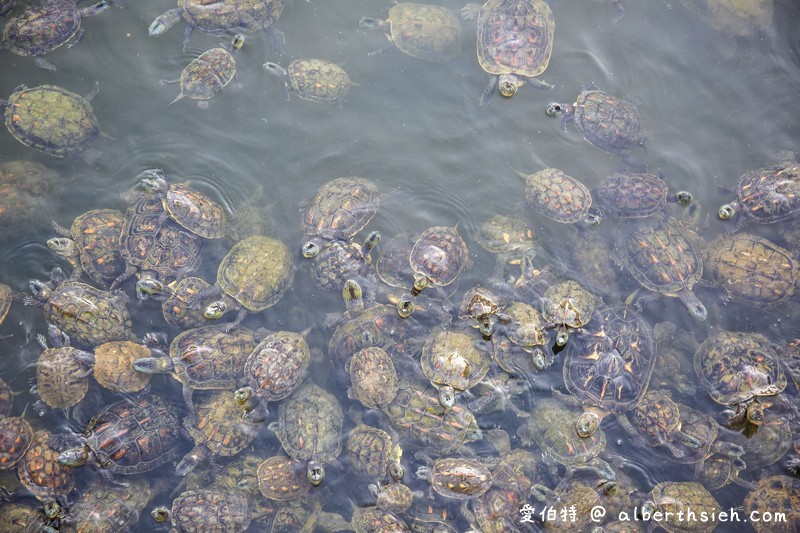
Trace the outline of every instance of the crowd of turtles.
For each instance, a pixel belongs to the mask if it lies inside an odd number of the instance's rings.
[[[578,131],[589,144],[620,159],[613,173],[593,187],[534,156],[537,171],[505,170],[525,202],[481,221],[473,232],[455,225],[432,225],[413,234],[384,235],[370,226],[391,192],[366,176],[331,176],[299,209],[300,244],[264,228],[265,207],[245,203],[230,210],[219,198],[158,168],[144,171],[123,206],[99,205],[73,219],[54,221],[47,245],[57,265],[46,280],[32,279],[26,288],[0,284],[0,326],[12,308],[39,309],[31,404],[23,406],[12,388],[0,378],[0,531],[141,531],[167,527],[175,531],[532,531],[544,528],[580,531],[647,531],[652,513],[688,509],[713,516],[698,522],[672,515],[657,524],[667,531],[713,531],[730,505],[732,484],[743,514],[783,513],[786,523],[752,522],[756,531],[796,531],[800,522],[800,339],[782,337],[781,331],[722,330],[719,317],[735,304],[755,313],[778,310],[797,321],[800,271],[800,164],[792,153],[744,172],[715,216],[726,223],[724,234],[707,235],[703,206],[637,157],[648,139],[638,104],[585,84],[571,103],[552,103],[543,111]],[[479,105],[488,105],[495,92],[511,98],[525,83],[543,90],[557,22],[545,0],[491,0],[465,6],[460,14],[435,4],[395,3],[383,18],[362,17],[360,27],[381,30],[396,49],[422,61],[447,62],[459,54],[467,31],[476,31],[478,63],[490,78]],[[266,31],[277,54],[286,44],[278,25],[284,0],[180,0],[148,27],[153,37],[185,22],[184,49],[193,31],[233,35],[229,46],[204,51],[181,72],[179,96],[206,105],[232,80],[246,32]],[[55,158],[88,153],[102,132],[89,100],[60,86],[18,87],[3,104],[5,125],[21,144]],[[81,38],[80,20],[110,7],[106,0],[84,8],[68,0],[49,0],[20,10],[1,0],[2,47],[54,72],[44,54]],[[283,81],[286,96],[343,106],[352,83],[343,67],[320,58],[262,65]],[[341,300],[339,312],[292,329],[268,329],[266,319],[304,282]],[[41,167],[21,162],[0,166],[4,199],[19,209],[23,192],[50,190]],[[568,266],[542,258],[536,226],[550,224],[563,236]],[[684,0],[711,22],[736,26],[735,2]],[[648,483],[635,458],[677,467],[667,481]],[[479,282],[465,274],[481,256],[495,265]],[[612,21],[623,17],[622,1],[597,0],[613,5]],[[213,262],[216,278],[203,280],[201,265]],[[672,321],[659,311],[673,305],[681,313]],[[608,512],[599,522],[590,511],[599,505]],[[773,4],[756,12],[760,25]]]

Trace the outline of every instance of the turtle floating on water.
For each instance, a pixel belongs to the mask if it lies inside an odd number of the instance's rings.
[[[301,59],[293,61],[285,68],[274,62],[265,62],[262,67],[269,73],[282,79],[284,83],[284,96],[288,100],[293,93],[303,100],[314,102],[333,103],[340,107],[353,84],[346,71],[338,65],[329,61],[318,59]]]

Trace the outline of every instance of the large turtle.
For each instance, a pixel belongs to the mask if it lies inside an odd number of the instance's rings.
[[[208,108],[209,100],[227,86],[236,74],[236,62],[231,52],[239,50],[243,46],[244,38],[237,33],[228,48],[218,47],[206,51],[192,61],[183,69],[180,78],[171,80],[162,79],[159,83],[164,84],[180,83],[180,94],[167,105],[169,106],[186,97],[197,101],[197,106],[201,108]]]
[[[535,87],[543,89],[552,89],[552,85],[536,78],[543,73],[549,64],[553,43],[555,23],[551,9],[543,0],[488,0],[482,7],[477,4],[468,4],[462,10],[462,16],[469,19],[477,17],[477,52],[480,65],[490,76],[490,81],[481,98],[480,105],[486,105],[496,90],[506,97],[512,97],[526,81]]]
[[[409,56],[431,62],[442,63],[454,59],[461,51],[463,40],[463,34],[460,22],[453,12],[442,6],[403,2],[397,3],[390,8],[386,20],[364,17],[359,20],[359,26],[368,29],[380,29],[397,48]],[[374,55],[386,49],[382,49],[369,55]]]
[[[99,91],[99,86],[96,82],[94,90],[84,98],[55,85],[42,85],[31,88],[21,85],[9,97],[8,101],[0,101],[0,110],[4,110],[6,126],[11,134],[22,144],[54,157],[63,157],[76,153],[86,151],[90,143],[101,134],[97,120],[89,102]]]
[[[0,46],[20,56],[34,56],[36,66],[52,71],[57,68],[41,56],[65,44],[71,47],[81,40],[85,32],[81,25],[81,18],[100,13],[109,7],[110,3],[104,0],[90,6],[79,9],[73,0],[47,0],[41,4],[27,9],[18,15],[8,20],[2,34]]]
[[[269,73],[282,79],[284,83],[284,96],[288,101],[291,93],[306,101],[332,103],[341,106],[353,83],[344,69],[338,65],[329,61],[318,59],[299,59],[293,61],[285,68],[274,62],[265,62],[262,67]]]
[[[183,49],[185,53],[192,30],[197,29],[214,34],[233,32],[247,32],[261,30],[267,31],[271,38],[273,49],[279,54],[283,52],[284,42],[284,33],[273,26],[280,16],[284,6],[283,0],[227,0],[211,3],[204,0],[178,0],[178,7],[167,11],[155,19],[148,28],[149,36],[161,35],[182,19],[188,24],[184,32]]]

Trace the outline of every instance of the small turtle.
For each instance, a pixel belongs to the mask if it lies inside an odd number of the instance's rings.
[[[317,235],[325,239],[348,240],[366,226],[376,213],[380,205],[381,195],[375,184],[366,178],[351,176],[336,178],[324,184],[310,203],[301,207],[304,228],[306,235]],[[308,258],[313,257],[314,254],[304,250],[303,255]]]
[[[268,499],[281,502],[298,500],[307,494],[312,486],[305,472],[306,468],[303,462],[297,461],[285,456],[273,456],[260,463],[257,470],[257,478],[258,488],[261,494]]]
[[[513,285],[515,297],[520,301],[538,302],[542,300],[544,294],[548,288],[557,282],[557,276],[547,267],[541,269],[535,268],[530,258],[525,258],[521,266],[521,272],[519,277],[514,281]]]
[[[371,484],[367,486],[371,494],[377,498],[376,507],[383,510],[395,513],[403,513],[409,509],[413,503],[414,497],[423,497],[422,491],[413,491],[406,485],[398,481],[394,481],[383,485]]]
[[[582,328],[592,319],[595,309],[595,297],[578,283],[573,280],[565,280],[548,287],[543,296],[542,315],[545,320],[553,324],[562,326],[556,338],[556,345],[564,347],[568,338],[567,328],[576,329]]]
[[[434,386],[440,390],[440,402],[444,408],[451,408],[455,401],[455,391],[464,391],[478,384],[488,373],[490,366],[490,357],[488,351],[483,347],[478,345],[471,336],[457,331],[440,330],[432,332],[424,344],[420,361],[422,370]]]
[[[306,377],[311,360],[312,354],[305,337],[306,332],[298,333],[287,331],[277,331],[269,334],[258,343],[248,356],[244,368],[244,376],[245,386],[235,391],[235,396],[241,405],[246,405],[247,412],[243,417],[248,420],[265,419],[268,413],[266,406],[267,402],[283,400],[298,388]]]
[[[50,0],[40,5],[29,8],[7,21],[0,40],[0,48],[4,48],[19,56],[34,56],[36,66],[53,72],[57,68],[41,56],[65,44],[71,48],[83,38],[85,31],[81,26],[81,18],[98,14],[109,7],[109,2],[104,0],[87,7],[79,9],[73,0]]]
[[[392,402],[399,389],[398,380],[396,370],[391,358],[383,349],[376,346],[371,346],[358,351],[347,362],[346,369],[350,376],[352,386],[348,390],[348,397],[356,399],[368,408],[381,408]]]
[[[139,522],[140,514],[144,509],[153,494],[149,480],[132,478],[125,486],[119,485],[103,480],[94,480],[89,487],[82,490],[78,499],[70,508],[70,515],[75,518],[69,521],[76,531],[106,531],[134,529]]]
[[[696,479],[702,483],[707,489],[712,491],[720,489],[732,483],[745,488],[750,489],[755,488],[756,484],[750,481],[745,480],[739,477],[739,473],[746,470],[747,466],[745,461],[740,457],[732,457],[727,454],[718,454],[714,453],[705,458],[696,468]]]
[[[20,460],[24,456],[34,439],[34,432],[30,424],[23,416],[17,417],[6,417],[0,418],[0,470],[7,470],[15,467]]]
[[[724,297],[765,309],[781,304],[795,295],[800,273],[800,263],[791,252],[764,238],[748,233],[739,233],[731,235],[720,235],[699,251],[703,261],[705,278],[712,284],[723,289]]]
[[[695,353],[694,366],[697,376],[713,400],[723,405],[737,407],[737,413],[726,422],[731,425],[737,425],[746,421],[758,426],[763,420],[764,406],[758,399],[777,395],[786,387],[787,381],[778,356],[767,338],[760,334],[752,333],[721,331],[704,342]]]
[[[769,166],[748,171],[739,178],[736,188],[737,199],[721,206],[718,213],[721,219],[731,221],[732,226],[726,229],[726,233],[734,233],[748,218],[760,223],[773,223],[795,217],[800,213],[800,163],[787,156],[786,160]]]
[[[536,88],[552,90],[553,86],[537,78],[548,66],[552,50],[555,25],[555,21],[550,7],[542,0],[488,0],[482,7],[477,4],[467,4],[461,11],[462,17],[469,19],[477,18],[477,52],[480,65],[490,76],[490,81],[481,98],[480,105],[487,104],[497,88],[503,97],[512,97],[526,81]]]
[[[258,427],[239,416],[241,409],[238,401],[226,389],[207,393],[194,403],[194,416],[184,419],[184,427],[195,443],[195,447],[186,454],[176,467],[176,474],[184,476],[203,460],[211,460],[219,456],[227,457],[236,455],[250,445],[258,433]]]
[[[592,191],[592,195],[595,201],[595,206],[600,210],[604,217],[623,218],[644,218],[662,213],[667,214],[667,202],[674,202],[684,206],[692,202],[692,194],[686,191],[680,191],[676,193],[669,193],[668,186],[662,176],[648,173],[617,172],[601,181]]]
[[[108,474],[138,474],[157,469],[163,465],[181,456],[183,431],[173,408],[158,396],[151,395],[147,397],[128,398],[112,403],[101,410],[90,422],[82,446],[65,450],[57,457],[57,464],[72,468],[84,465],[93,457],[99,466]]]
[[[178,7],[167,11],[155,19],[148,28],[148,32],[151,37],[161,35],[182,19],[187,23],[184,33],[183,49],[185,53],[192,31],[198,29],[213,34],[222,34],[232,32],[248,32],[262,30],[266,31],[271,39],[273,51],[282,55],[285,42],[283,33],[272,25],[280,18],[284,5],[283,0],[225,0],[211,4],[201,0],[178,0]]]
[[[54,85],[42,85],[31,88],[21,85],[9,97],[7,101],[0,100],[0,111],[4,111],[6,128],[22,144],[51,156],[61,158],[72,154],[86,151],[91,143],[101,134],[97,120],[89,102],[99,91],[99,85],[96,81],[94,91],[83,97]]]
[[[249,355],[256,346],[255,334],[243,328],[227,334],[221,326],[208,326],[183,332],[174,338],[169,348],[169,357],[147,357],[138,359],[132,364],[137,371],[151,374],[160,373],[169,373],[182,384],[184,399],[191,415],[193,409],[192,390],[213,390],[232,389],[243,376],[245,363]]]
[[[186,97],[197,101],[197,106],[201,108],[208,108],[210,99],[214,97],[232,81],[236,74],[236,62],[231,52],[239,51],[244,43],[244,38],[237,34],[233,39],[229,48],[217,47],[206,51],[192,61],[183,69],[180,78],[171,80],[162,79],[158,82],[162,85],[180,83],[180,94],[167,105],[169,106]]]
[[[674,402],[680,414],[680,422],[678,427],[680,432],[696,440],[700,445],[695,447],[693,442],[680,435],[671,440],[672,446],[665,446],[651,449],[658,454],[665,450],[669,453],[661,453],[662,456],[671,461],[682,464],[694,464],[696,473],[701,469],[706,459],[715,455],[722,455],[734,459],[743,458],[745,451],[740,444],[729,441],[727,435],[724,439],[723,429],[717,421],[706,413],[679,402]]]
[[[388,473],[396,481],[402,479],[405,471],[400,463],[403,451],[391,436],[384,430],[360,423],[349,432],[345,448],[349,464],[355,474],[361,477],[374,480],[383,480]]]
[[[66,411],[81,401],[88,391],[88,376],[90,372],[79,360],[92,355],[70,346],[70,339],[55,326],[51,325],[48,329],[48,337],[54,347],[48,349],[46,339],[41,333],[37,338],[44,351],[40,355],[36,364],[36,387],[41,400],[50,407]]]
[[[499,296],[489,289],[481,286],[475,286],[464,293],[458,315],[460,320],[466,321],[473,327],[478,329],[486,340],[491,338],[494,325],[500,317],[502,302]]]
[[[279,409],[279,420],[268,427],[275,432],[285,452],[295,460],[307,462],[307,476],[312,485],[317,486],[321,484],[325,475],[323,464],[335,460],[342,448],[341,436],[344,417],[341,406],[334,396],[314,384],[306,384],[281,403]]]
[[[496,254],[497,258],[494,274],[495,278],[502,279],[505,266],[509,264],[521,265],[526,257],[533,258],[536,254],[536,246],[533,240],[535,234],[525,220],[518,216],[496,215],[482,222],[474,238],[481,247],[491,253]]]
[[[124,222],[124,216],[119,210],[97,209],[86,212],[75,219],[69,229],[60,226],[53,221],[54,228],[62,237],[50,238],[46,245],[55,252],[69,259],[74,268],[70,278],[77,279],[84,273],[91,279],[102,286],[108,286],[126,269],[125,262],[120,253],[119,244],[120,233]]]
[[[294,259],[287,246],[280,240],[264,236],[252,236],[238,242],[229,251],[218,267],[216,284],[212,288],[197,295],[193,304],[196,308],[202,299],[214,295],[226,295],[237,301],[241,306],[237,318],[226,326],[227,332],[239,325],[248,312],[258,312],[273,306],[280,300],[291,285],[294,278],[295,266]],[[218,311],[220,306],[212,304],[206,311],[207,315]]]
[[[743,505],[744,511],[748,517],[760,517],[764,520],[749,520],[756,533],[767,533],[777,531],[793,531],[800,522],[800,480],[789,476],[781,475],[774,475],[761,478],[755,487],[745,496]],[[782,516],[785,520],[782,525],[765,519],[769,516]]]
[[[493,336],[493,359],[502,369],[514,375],[521,375],[531,380],[533,373],[543,370],[553,363],[554,357],[550,337],[545,329],[548,325],[535,308],[523,302],[516,301],[510,304],[504,311],[504,316],[507,320],[500,329],[501,334]]]
[[[580,224],[580,227],[591,226],[599,224],[603,218],[592,208],[592,197],[588,188],[577,179],[556,168],[546,168],[529,175],[516,170],[517,175],[525,181],[525,200],[528,206],[541,215],[553,221],[565,224]]]
[[[303,254],[312,254],[312,279],[316,287],[325,290],[340,290],[344,282],[350,278],[369,278],[374,277],[371,255],[371,251],[380,242],[380,232],[374,231],[367,236],[364,243],[360,245],[351,241],[327,240],[316,237],[307,240],[303,247]]]
[[[403,2],[394,4],[389,10],[387,20],[363,17],[359,21],[359,26],[366,29],[378,29],[384,32],[388,40],[402,52],[414,58],[436,63],[449,62],[460,54],[463,42],[463,31],[458,17],[450,10],[442,6]],[[369,55],[381,53],[386,49],[382,49]]]
[[[40,430],[35,433],[29,447],[18,464],[17,473],[20,481],[39,501],[56,500],[67,495],[75,487],[75,476],[73,471],[58,462],[59,452],[54,448],[57,448],[59,439],[45,430]]]
[[[172,503],[171,511],[164,507],[155,507],[150,514],[157,523],[168,522],[175,531],[199,532],[212,529],[229,532],[244,532],[250,524],[251,520],[248,498],[239,492],[210,489],[183,491]]]
[[[18,160],[0,163],[0,181],[3,185],[4,194],[0,196],[0,224],[4,229],[3,240],[15,237],[15,228],[44,233],[48,230],[46,222],[56,215],[57,206],[46,198],[52,198],[53,191],[63,183],[63,178],[58,176],[56,172],[39,163],[31,161]],[[2,112],[0,112],[0,122],[2,119]]]
[[[669,296],[678,297],[696,319],[703,321],[707,318],[707,310],[691,289],[701,279],[703,272],[703,263],[699,252],[676,224],[672,218],[664,223],[652,225],[632,225],[618,242],[616,247],[619,259],[637,281],[649,290]]]
[[[424,466],[417,469],[416,474],[418,478],[428,480],[435,492],[447,498],[464,499],[477,498],[484,494],[492,484],[492,475],[489,469],[477,459],[451,457],[438,459],[430,467]]]
[[[562,115],[562,129],[566,132],[567,124],[572,122],[584,138],[589,143],[607,152],[622,157],[624,162],[642,172],[645,168],[643,163],[631,157],[632,150],[637,147],[645,147],[647,136],[637,104],[611,95],[601,90],[594,83],[582,87],[579,95],[573,104],[550,104],[546,110],[548,115],[553,117]]]
[[[417,239],[410,253],[409,262],[415,274],[413,290],[419,292],[430,284],[434,285],[439,291],[444,301],[449,301],[441,287],[452,284],[461,272],[470,262],[468,248],[455,227],[434,226],[425,230]]]
[[[265,62],[262,67],[269,73],[282,79],[284,83],[284,96],[288,101],[292,93],[304,100],[315,102],[331,103],[341,106],[353,83],[344,69],[338,65],[329,61],[318,59],[302,59],[293,61],[285,68],[274,62]]]
[[[643,518],[648,521],[655,512],[660,512],[663,519],[658,521],[657,525],[663,528],[669,533],[688,531],[711,533],[719,524],[719,515],[715,512],[721,507],[711,493],[700,484],[695,482],[686,482],[667,481],[657,484],[646,497],[641,509]],[[686,509],[690,509],[698,516],[702,513],[706,513],[707,521],[688,521],[686,513]]]
[[[392,512],[374,507],[360,508],[351,503],[354,508],[351,520],[351,528],[357,533],[372,533],[383,532],[410,533],[411,531],[403,518]]]
[[[31,280],[30,287],[33,297],[25,298],[25,304],[42,307],[46,322],[56,326],[76,343],[87,346],[96,346],[105,342],[130,339],[132,336],[130,315],[126,307],[127,296],[118,292],[113,293],[101,290],[80,282],[72,281],[63,282],[63,272],[55,268],[51,276],[55,289],[38,280]]]

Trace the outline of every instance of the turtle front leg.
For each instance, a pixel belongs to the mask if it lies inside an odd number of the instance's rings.
[[[225,332],[228,333],[233,329],[238,327],[248,312],[246,308],[242,306],[239,310],[237,316],[234,321],[231,322],[225,326]]]
[[[34,58],[34,62],[37,67],[50,71],[57,71],[56,67],[51,63],[39,55]]]
[[[497,90],[499,82],[499,76],[492,75],[481,97],[479,105],[482,107],[488,104],[490,100]]]

